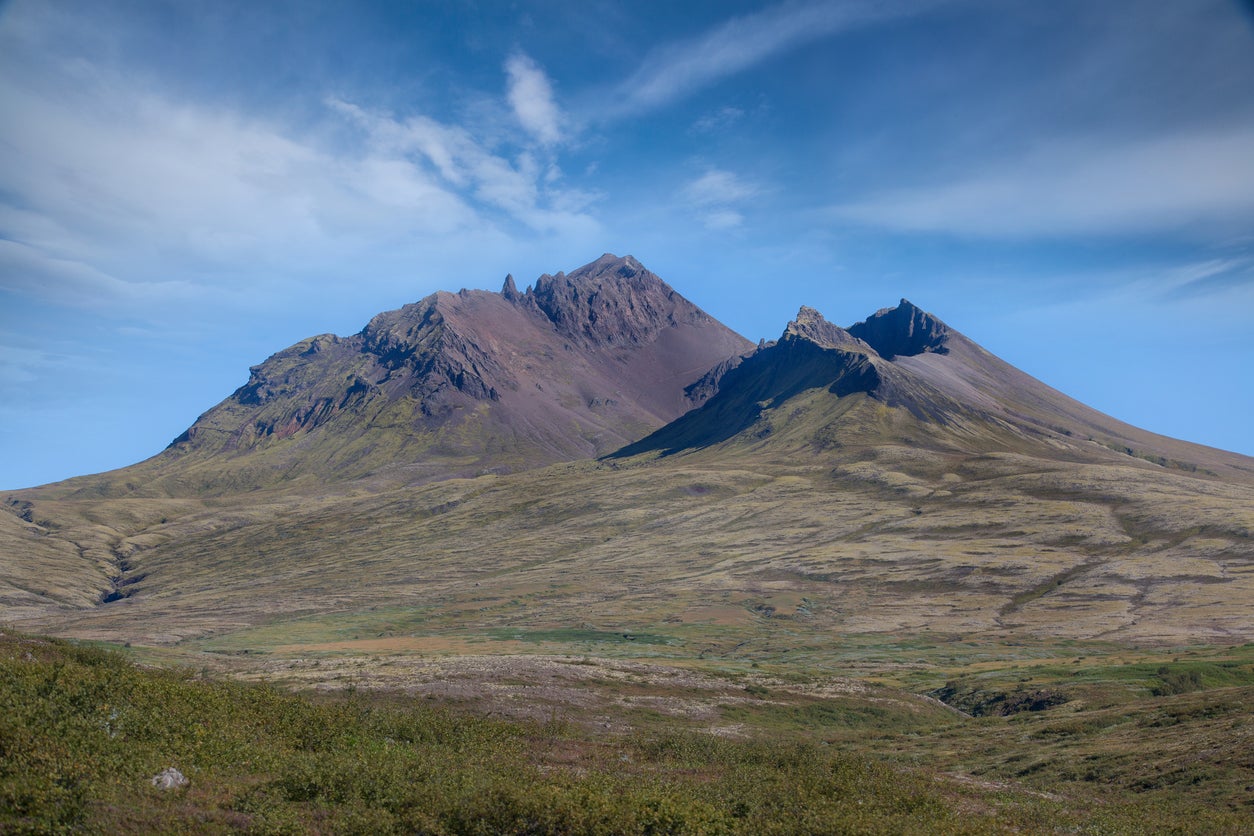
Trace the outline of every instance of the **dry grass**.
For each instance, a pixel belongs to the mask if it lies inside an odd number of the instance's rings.
[[[211,647],[260,650],[348,642],[478,642],[500,630],[583,629],[668,636],[649,653],[682,657],[768,658],[788,647],[838,646],[846,635],[927,632],[999,639],[1030,635],[1143,643],[1228,642],[1254,637],[1254,540],[1254,488],[1164,471],[1141,462],[1063,462],[1008,453],[963,456],[901,447],[879,447],[815,464],[700,455],[619,464],[573,463],[506,477],[490,476],[370,493],[351,484],[310,494],[261,493],[233,500],[63,500],[32,494],[32,514],[45,528],[7,517],[8,543],[9,584],[33,587],[33,577],[54,578],[58,588],[43,598],[15,591],[9,617],[26,627],[73,636],[158,645],[208,642]],[[132,597],[95,607],[111,573],[123,578]],[[582,653],[599,642],[571,640],[564,649]]]

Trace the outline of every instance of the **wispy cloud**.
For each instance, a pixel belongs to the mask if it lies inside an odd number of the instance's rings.
[[[330,99],[331,107],[353,120],[366,131],[373,152],[397,165],[420,173],[429,170],[436,179],[435,188],[447,188],[475,204],[501,211],[534,231],[549,232],[592,223],[591,218],[581,214],[592,197],[553,186],[552,169],[540,165],[534,157],[525,153],[512,160],[493,152],[464,128],[421,116],[399,119],[387,114],[369,111],[351,103]]]
[[[723,204],[737,202],[752,196],[758,192],[757,188],[746,183],[732,172],[718,169],[711,169],[700,177],[689,182],[683,189],[683,195],[690,202],[700,206]]]
[[[46,261],[68,276],[67,264],[81,263],[98,273],[93,280],[79,270],[79,284],[109,287],[101,274],[120,274],[123,261],[127,280],[164,281],[166,265],[176,262],[190,272],[212,272],[217,266],[237,263],[307,265],[361,240],[418,231],[441,236],[475,222],[474,213],[462,197],[403,160],[353,148],[338,154],[305,137],[253,116],[169,101],[161,95],[119,87],[116,81],[47,98],[0,80],[0,105],[9,116],[0,132],[8,151],[0,157],[0,180],[7,195],[0,203],[0,234],[44,254]]]
[[[187,299],[196,295],[196,289],[188,283],[175,281],[155,282],[129,282],[106,273],[82,261],[55,256],[42,248],[0,238],[0,290],[72,307],[93,307],[102,303],[130,303],[158,299],[174,300]]]
[[[950,233],[965,236],[1009,238],[1074,235],[1098,235],[1179,231],[1208,235],[1229,235],[1247,230],[1254,219],[1254,124],[1231,129],[1184,133],[1125,141],[1095,138],[1052,142],[1019,158],[975,165],[963,176],[943,183],[882,191],[833,207],[835,218],[902,230]]]
[[[39,379],[40,375],[65,364],[67,360],[44,351],[0,344],[0,390],[13,389]]]
[[[508,77],[508,100],[519,123],[542,144],[551,145],[560,140],[562,115],[555,101],[550,80],[543,70],[527,55],[515,54],[507,60],[505,67]]]
[[[761,190],[756,185],[746,182],[733,172],[720,169],[711,169],[688,183],[681,189],[679,195],[682,201],[695,210],[699,218],[706,227],[712,229],[725,229],[742,225],[744,218],[738,207],[742,202],[759,194]]]
[[[1213,259],[1178,268],[1170,272],[1163,283],[1166,297],[1175,300],[1207,296],[1232,290],[1254,291],[1254,257],[1239,257]]]
[[[746,113],[743,109],[731,106],[726,106],[701,116],[693,123],[692,130],[698,133],[715,133],[727,130],[743,119]]]
[[[903,0],[891,3],[868,0],[821,0],[817,2],[787,2],[753,14],[733,18],[696,37],[666,45],[652,52],[637,70],[621,84],[608,115],[618,116],[648,111],[668,104],[720,80],[741,72],[790,49],[845,31],[884,20],[914,14],[935,3],[922,0]]]
[[[564,186],[558,169],[525,153],[508,158],[463,127],[418,115],[402,120],[339,100],[329,101],[320,125],[298,129],[266,116],[202,104],[175,102],[172,97],[101,67],[79,66],[73,78],[50,75],[28,85],[18,73],[0,74],[0,145],[0,287],[23,295],[74,306],[174,300],[296,275],[342,273],[368,255],[374,263],[479,248],[488,239],[503,245],[514,236],[584,235],[597,226],[587,210],[594,197]],[[556,111],[545,114],[534,82],[513,83],[514,103],[542,139],[555,136]]]

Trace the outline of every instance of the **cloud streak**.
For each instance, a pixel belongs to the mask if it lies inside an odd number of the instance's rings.
[[[0,291],[38,298],[67,307],[89,308],[108,303],[126,304],[158,299],[173,300],[186,299],[197,295],[194,287],[184,282],[127,282],[81,261],[57,257],[39,248],[0,238]]]
[[[40,375],[65,364],[64,358],[58,358],[44,351],[24,348],[0,344],[0,390],[16,389],[39,379]]]
[[[1172,300],[1182,300],[1202,297],[1234,291],[1254,292],[1254,258],[1248,257],[1214,259],[1182,267],[1170,272],[1169,279],[1165,284],[1165,297]]]
[[[1224,236],[1248,231],[1254,212],[1254,124],[1236,128],[1153,137],[1123,142],[1098,139],[1058,141],[1013,160],[974,166],[964,176],[937,184],[886,190],[833,207],[831,214],[837,219],[898,230],[1008,239],[1078,235],[1082,236],[1166,232]]]
[[[784,3],[753,14],[733,18],[696,37],[670,44],[655,50],[630,77],[620,85],[608,115],[618,117],[655,110],[730,76],[740,73],[775,56],[805,44],[843,32],[890,19],[915,14],[934,3],[917,0],[885,3],[868,0],[826,0],[821,2]]]

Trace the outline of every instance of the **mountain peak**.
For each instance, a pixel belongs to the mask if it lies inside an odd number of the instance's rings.
[[[881,309],[865,320],[850,327],[847,332],[868,344],[884,358],[890,360],[899,356],[911,356],[928,352],[943,354],[948,353],[947,342],[951,332],[947,325],[931,314],[924,311],[903,298],[897,307]]]
[[[259,487],[299,478],[355,478],[369,473],[419,480],[523,468],[606,453],[674,419],[718,390],[718,375],[752,347],[749,342],[704,313],[633,258],[608,254],[567,274],[544,275],[522,293],[511,273],[496,294],[485,290],[439,291],[401,308],[375,315],[358,334],[344,338],[326,336],[304,340],[253,368],[245,386],[199,418],[153,467],[176,484],[184,470],[214,461],[215,485]]]
[[[826,348],[838,348],[846,350],[857,347],[865,351],[866,345],[845,330],[826,320],[819,311],[803,304],[794,320],[788,324],[782,337],[783,341],[800,339],[809,341]]]
[[[542,275],[527,295],[564,335],[598,345],[640,344],[649,342],[662,330],[682,323],[695,324],[713,322],[709,316],[681,296],[632,256],[620,257],[608,253],[568,274]]]
[[[827,322],[820,312],[816,309],[806,305],[802,305],[799,310],[794,322],[798,323]]]
[[[577,269],[571,273],[571,277],[600,276],[607,274],[616,274],[624,278],[648,271],[638,260],[631,255],[620,257],[612,253],[605,253],[596,260]]]

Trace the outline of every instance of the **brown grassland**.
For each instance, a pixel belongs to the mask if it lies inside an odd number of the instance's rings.
[[[207,498],[115,493],[92,496],[75,483],[10,494],[0,520],[5,616],[11,627],[78,641],[78,646],[11,635],[4,640],[4,824],[10,829],[386,832],[1247,832],[1254,827],[1254,644],[1254,481],[1181,469],[1077,440],[1047,455],[1036,443],[972,453],[893,441],[910,427],[866,401],[840,404],[849,431],[815,455],[812,430],[788,439],[831,402],[804,396],[761,418],[777,430],[680,455],[560,464],[539,470],[407,486],[380,479]],[[196,773],[189,789],[162,795],[144,781],[170,764]],[[135,720],[116,736],[106,721],[117,704]],[[100,643],[123,651],[141,670],[89,648]]]

